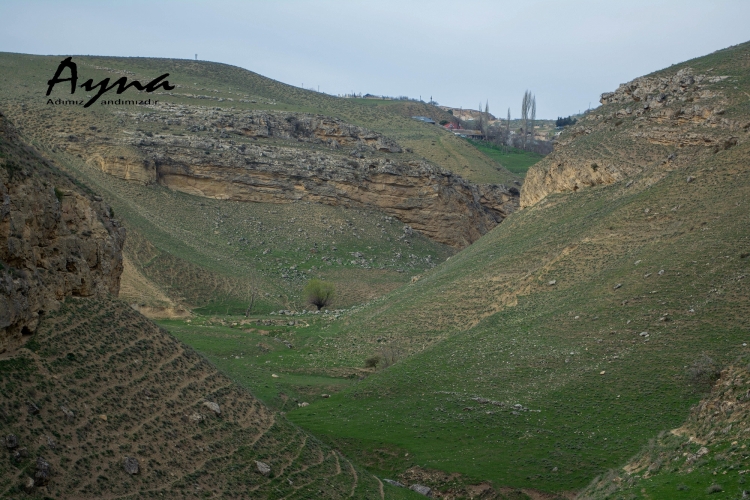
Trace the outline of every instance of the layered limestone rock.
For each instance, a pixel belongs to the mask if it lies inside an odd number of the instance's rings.
[[[613,183],[650,170],[677,168],[699,155],[710,154],[735,146],[746,134],[750,123],[731,119],[725,116],[725,109],[732,101],[721,86],[728,76],[695,74],[691,68],[684,68],[669,76],[642,77],[622,85],[614,92],[602,94],[600,107],[586,115],[575,125],[566,129],[557,142],[553,153],[531,168],[527,174],[521,194],[521,208],[533,205],[551,193],[576,191],[581,188]]]
[[[69,295],[84,296],[98,296],[118,293],[122,262],[122,247],[126,232],[111,216],[111,211],[99,198],[83,190],[22,142],[4,117],[0,115],[0,237],[0,352],[18,346],[24,334],[33,334],[41,314],[57,307],[58,301]]]
[[[67,142],[66,149],[86,159],[89,164],[119,178],[146,183],[158,183],[173,189],[205,197],[253,202],[286,203],[302,201],[377,209],[395,217],[435,240],[456,247],[465,247],[493,228],[517,207],[519,191],[499,185],[475,185],[426,161],[403,155],[395,142],[374,132],[327,117],[289,113],[254,112],[250,113],[183,106],[167,106],[157,111],[130,115],[139,123],[158,124],[171,130],[163,133],[139,132],[125,135],[114,147],[96,134],[85,134]],[[173,126],[185,133],[173,132]]]

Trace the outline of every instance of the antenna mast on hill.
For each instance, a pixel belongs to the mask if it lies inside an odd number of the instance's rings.
[[[197,52],[195,55],[195,59],[197,62]]]

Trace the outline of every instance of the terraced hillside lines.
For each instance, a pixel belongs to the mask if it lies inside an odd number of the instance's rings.
[[[689,367],[705,355],[721,366],[748,351],[750,247],[750,137],[743,131],[731,147],[672,160],[634,173],[626,179],[573,192],[548,194],[542,201],[513,215],[482,239],[415,281],[345,316],[334,327],[335,343],[344,354],[329,357],[332,363],[356,365],[390,347],[401,354],[399,362],[331,396],[288,413],[291,419],[320,436],[325,436],[372,468],[379,467],[374,450],[389,446],[409,453],[410,464],[460,474],[474,482],[489,480],[497,487],[531,488],[550,492],[582,489],[591,478],[626,461],[660,431],[677,427],[704,390],[692,383]],[[583,135],[566,146],[573,152],[589,138]],[[710,55],[700,65],[722,69]],[[608,147],[625,146],[624,159],[632,143],[612,141]],[[725,113],[740,122],[736,106]]]
[[[746,475],[750,469],[750,453],[747,448],[750,443],[750,384],[749,359],[734,360],[734,364],[722,372],[710,395],[691,409],[690,417],[680,427],[661,433],[645,447],[622,468],[612,470],[594,480],[581,494],[579,498],[593,500],[617,497],[644,498],[671,498],[678,499],[711,498],[718,493],[735,498],[745,497],[750,489]]]
[[[37,456],[50,465],[52,473],[47,480],[38,477],[32,495],[86,498],[195,498],[209,495],[236,498],[380,498],[377,480],[368,474],[358,476],[352,467],[339,471],[323,459],[331,451],[272,412],[217,371],[211,365],[122,303],[103,300],[68,299],[58,312],[47,315],[25,347],[0,360],[0,384],[3,397],[0,425],[3,435],[14,435],[18,445],[6,440],[8,457],[0,467],[2,496],[19,495],[27,477],[33,477],[39,469]],[[122,467],[126,456],[138,459],[139,473],[130,476]],[[268,478],[257,471],[255,459],[269,464],[272,472]],[[221,413],[216,413],[205,402],[217,403]],[[351,491],[354,483],[358,484],[356,495]]]

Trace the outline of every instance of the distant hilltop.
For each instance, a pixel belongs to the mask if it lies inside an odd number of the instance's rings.
[[[457,108],[446,106],[438,106],[439,108],[452,114],[456,118],[463,121],[472,120],[478,119],[482,113],[483,114],[488,115],[490,121],[495,121],[499,119],[490,113],[485,114],[483,111],[470,109]]]

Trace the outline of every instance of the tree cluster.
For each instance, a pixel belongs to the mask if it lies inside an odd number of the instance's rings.
[[[569,117],[558,117],[556,121],[556,127],[563,127],[574,124],[578,121],[577,120],[571,116],[567,116]]]

